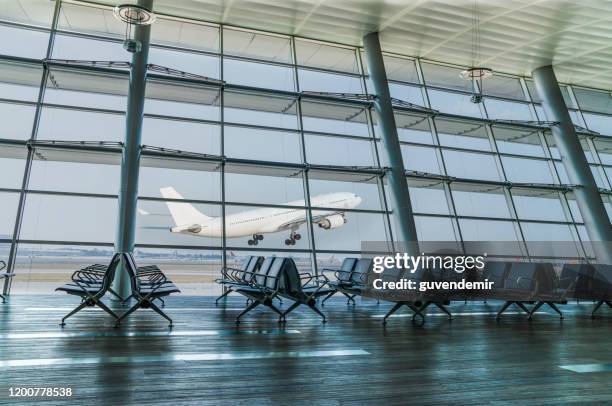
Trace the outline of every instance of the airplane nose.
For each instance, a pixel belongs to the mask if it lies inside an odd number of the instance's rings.
[[[357,206],[362,202],[362,198],[356,195],[354,195],[354,201],[356,206]]]

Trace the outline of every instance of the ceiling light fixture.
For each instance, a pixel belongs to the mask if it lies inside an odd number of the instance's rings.
[[[125,39],[123,43],[124,49],[131,53],[137,53],[141,51],[142,47],[141,43],[133,37],[134,33],[132,27],[139,26],[149,25],[155,22],[157,16],[152,11],[138,5],[128,4],[122,4],[115,7],[113,13],[116,19],[125,23],[126,24]]]
[[[483,80],[493,76],[493,71],[489,68],[479,66],[481,61],[480,38],[480,28],[478,0],[474,0],[472,11],[472,21],[473,25],[472,30],[472,67],[460,72],[460,77],[471,82],[472,92],[471,101],[477,104],[482,102],[483,98]]]

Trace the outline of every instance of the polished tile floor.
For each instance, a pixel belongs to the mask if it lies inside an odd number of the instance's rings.
[[[111,318],[100,310],[88,309],[73,317],[63,329],[58,326],[59,319],[78,303],[75,298],[59,294],[44,296],[13,295],[0,309],[0,404],[8,403],[143,405],[162,404],[329,405],[352,404],[377,405],[404,404],[511,404],[612,403],[612,311],[605,308],[596,320],[589,319],[591,303],[562,306],[566,317],[562,322],[553,313],[539,312],[531,322],[516,311],[511,311],[496,323],[494,315],[499,303],[455,303],[450,308],[456,317],[451,321],[432,309],[423,327],[414,327],[405,313],[392,317],[384,328],[380,319],[392,304],[358,300],[356,306],[349,306],[340,298],[330,300],[324,310],[330,321],[326,324],[306,308],[293,312],[285,326],[279,326],[273,313],[256,309],[237,326],[233,320],[244,306],[244,299],[234,295],[216,308],[212,297],[177,296],[168,300],[167,311],[175,320],[175,328],[169,331],[166,322],[149,310],[138,311],[120,329],[114,329]],[[39,399],[9,398],[9,387],[70,387],[75,395],[70,399]]]

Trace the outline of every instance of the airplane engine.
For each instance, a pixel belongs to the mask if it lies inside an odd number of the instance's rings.
[[[202,227],[201,226],[197,224],[194,224],[190,226],[185,230],[192,233],[200,233],[202,229]]]
[[[324,219],[318,223],[319,227],[320,227],[327,230],[329,229],[333,229],[338,228],[344,225],[347,221],[344,217],[344,216],[336,214],[336,215],[329,216]]]

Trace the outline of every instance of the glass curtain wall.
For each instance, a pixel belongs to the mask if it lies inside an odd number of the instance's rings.
[[[161,15],[152,27],[140,177],[136,257],[140,263],[159,263],[188,294],[215,294],[219,288],[212,283],[222,265],[238,266],[246,255],[290,255],[305,269],[339,265],[344,257],[363,255],[362,241],[393,241],[394,219],[386,204],[385,162],[381,160],[377,118],[372,108],[368,73],[359,48]],[[1,35],[15,39],[0,43],[0,164],[2,168],[0,239],[0,259],[13,261],[16,276],[9,287],[13,293],[49,293],[81,265],[107,261],[113,250],[130,55],[121,46],[124,29],[107,6],[65,0],[27,2],[29,9],[0,9]],[[469,84],[459,78],[460,67],[388,54],[384,55],[406,171],[420,240],[485,240],[513,242],[518,255],[539,257],[525,249],[523,242],[556,239],[575,241],[577,257],[587,235],[531,80],[497,73],[485,86],[483,103],[471,103]],[[612,137],[612,104],[609,92],[562,86],[584,148],[611,216]],[[181,219],[172,217],[173,204],[205,218],[220,218],[221,232],[198,236],[170,232]],[[259,236],[234,234],[230,229],[245,218],[272,213],[287,219],[276,231]],[[359,198],[358,203],[336,207],[338,193]]]

